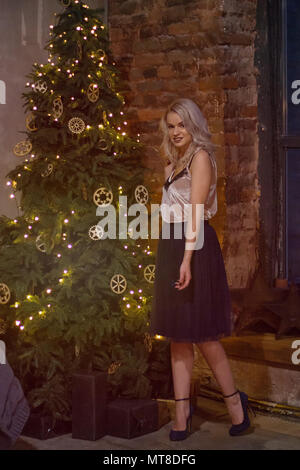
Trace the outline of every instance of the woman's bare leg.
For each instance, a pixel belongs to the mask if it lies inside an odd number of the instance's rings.
[[[221,389],[223,395],[230,395],[236,391],[237,389],[235,385],[230,366],[227,356],[222,345],[219,341],[208,341],[210,342],[197,343],[197,346],[201,352],[212,371]],[[224,398],[227,408],[232,420],[232,424],[239,424],[243,421],[244,415],[239,394],[237,394],[229,398]]]
[[[190,397],[190,388],[194,357],[193,343],[189,343],[171,342],[171,360],[173,380],[174,394],[176,399]],[[176,430],[185,430],[186,426],[186,421],[189,414],[189,400],[184,400],[175,402],[175,419],[173,429]]]

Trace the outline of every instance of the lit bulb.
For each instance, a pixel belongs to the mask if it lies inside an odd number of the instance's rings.
[[[52,290],[49,288],[46,290],[47,293],[51,293]]]

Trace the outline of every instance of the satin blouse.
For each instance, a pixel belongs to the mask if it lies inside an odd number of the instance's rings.
[[[160,209],[163,221],[170,223],[171,222],[184,222],[188,220],[188,207],[187,205],[191,203],[191,184],[192,176],[190,170],[191,163],[194,156],[201,148],[197,148],[191,157],[187,165],[172,179],[175,169],[171,174],[164,184]],[[204,219],[208,220],[216,214],[217,210],[217,167],[215,157],[209,152],[208,152],[212,165],[213,171],[212,180],[207,198],[204,204]],[[169,208],[173,205],[172,209]],[[164,207],[164,203],[167,207]]]

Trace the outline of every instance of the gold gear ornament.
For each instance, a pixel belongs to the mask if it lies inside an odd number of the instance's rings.
[[[105,187],[99,187],[95,192],[93,196],[93,200],[96,205],[99,206],[105,206],[110,205],[113,199],[113,195],[112,192]]]
[[[99,88],[97,84],[90,84],[87,91],[87,95],[89,100],[90,101],[94,103],[99,99]]]
[[[0,304],[5,304],[9,302],[11,295],[9,287],[5,284],[4,283],[0,283]]]
[[[85,125],[84,121],[80,118],[78,117],[74,117],[69,120],[68,125],[69,128],[72,133],[78,134],[82,133],[85,129]]]
[[[149,195],[148,191],[144,185],[140,185],[136,187],[135,192],[135,198],[138,203],[142,204],[146,204],[148,200],[148,195]]]
[[[53,109],[52,114],[53,118],[56,119],[60,118],[63,113],[63,105],[62,101],[60,97],[54,99],[52,109]]]
[[[38,250],[45,253],[46,251],[46,245],[44,241],[43,242],[42,237],[40,234],[36,239],[36,245]]]
[[[28,154],[32,149],[32,145],[30,141],[29,140],[25,140],[20,142],[14,146],[13,151],[16,156],[22,157]]]
[[[33,88],[36,92],[38,91],[42,93],[44,93],[46,92],[48,87],[47,88],[47,84],[46,81],[38,80],[35,84],[34,88]]]
[[[37,130],[38,128],[35,121],[36,121],[36,117],[31,111],[26,117],[26,126],[29,131],[33,132]]]
[[[104,233],[104,231],[102,227],[98,225],[93,225],[95,226],[90,227],[89,232],[89,237],[93,240],[98,240],[102,238]]]
[[[150,283],[154,283],[155,275],[155,265],[153,264],[148,264],[144,270],[144,278]]]
[[[49,163],[46,170],[41,173],[42,178],[43,177],[46,177],[50,175],[52,173],[53,169],[53,164],[51,163]]]
[[[110,285],[112,291],[117,294],[121,294],[126,290],[127,284],[126,278],[122,275],[120,274],[116,274],[111,278]]]

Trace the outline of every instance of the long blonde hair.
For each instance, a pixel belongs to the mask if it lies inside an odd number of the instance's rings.
[[[159,129],[163,135],[163,139],[159,148],[162,156],[166,163],[173,163],[175,168],[179,159],[179,152],[171,141],[169,137],[167,122],[167,116],[169,112],[176,112],[181,118],[185,128],[192,136],[192,140],[183,157],[180,158],[180,165],[185,166],[196,149],[200,148],[205,150],[214,156],[214,154],[216,147],[211,141],[211,134],[208,129],[207,121],[198,106],[192,99],[181,98],[175,100],[169,105],[161,118],[159,125]]]

